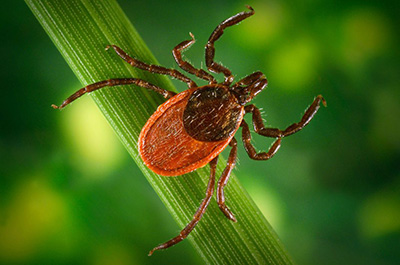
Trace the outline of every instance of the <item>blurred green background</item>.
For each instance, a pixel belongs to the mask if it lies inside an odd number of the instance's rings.
[[[171,55],[172,48],[193,33],[198,41],[185,55],[197,68],[204,65],[204,45],[215,26],[224,19],[244,9],[245,4],[253,5],[257,15],[228,30],[216,45],[216,59],[231,69],[238,79],[257,70],[263,71],[269,80],[269,86],[253,102],[263,110],[267,125],[282,128],[299,120],[303,111],[319,93],[328,100],[328,108],[322,108],[311,123],[301,132],[286,139],[277,155],[271,161],[254,161],[249,159],[240,144],[239,159],[236,174],[279,235],[297,264],[399,264],[400,260],[400,105],[399,6],[396,1],[293,1],[289,3],[277,1],[203,1],[195,2],[150,0],[139,3],[120,1],[122,7],[162,66],[178,68]],[[58,103],[81,86],[28,7],[22,1],[2,3],[1,26],[2,91],[0,149],[0,264],[203,264],[188,242],[148,258],[147,253],[151,248],[178,233],[178,228],[89,97],[84,97],[63,112],[51,110],[50,103]],[[266,150],[272,140],[254,136],[254,142],[259,150]],[[180,83],[176,83],[179,90],[186,88]]]

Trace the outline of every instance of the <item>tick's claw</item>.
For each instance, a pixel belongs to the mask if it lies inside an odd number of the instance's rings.
[[[316,96],[319,98],[320,98],[324,107],[327,107],[327,103],[323,96],[321,95]]]
[[[236,223],[237,221],[237,220],[234,215],[226,205],[219,205],[219,206],[221,210],[228,219]]]
[[[228,217],[228,219],[229,219],[235,223],[237,222],[237,218],[236,220],[235,216],[231,215],[233,216]]]
[[[52,104],[51,107],[53,107],[55,109],[60,109],[60,107],[54,104]]]
[[[323,98],[322,97],[322,102],[325,108],[326,106],[327,108],[327,103],[325,99]]]
[[[231,220],[236,223],[237,221],[238,220],[234,217],[236,216],[232,216]]]
[[[252,12],[254,12],[254,10],[251,6],[247,5],[246,4],[246,8],[247,8]]]
[[[149,253],[148,256],[152,256],[152,255],[156,249],[157,251],[158,249],[158,247],[153,248]]]

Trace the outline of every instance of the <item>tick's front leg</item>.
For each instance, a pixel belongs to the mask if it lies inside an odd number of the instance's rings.
[[[235,25],[254,14],[254,10],[249,6],[246,7],[251,11],[247,12],[242,12],[235,15],[225,20],[218,25],[210,36],[208,41],[206,45],[206,49],[205,54],[206,65],[209,71],[216,73],[223,73],[225,77],[224,84],[229,86],[232,82],[234,78],[231,71],[227,68],[220,64],[214,61],[215,54],[215,50],[214,43],[221,37],[223,33],[225,28]]]

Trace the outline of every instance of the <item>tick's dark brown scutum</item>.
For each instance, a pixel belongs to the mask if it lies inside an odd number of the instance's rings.
[[[243,115],[244,108],[238,104],[238,101],[234,95],[228,91],[228,88],[220,85],[210,85],[194,91],[190,97],[183,113],[183,120],[185,131],[193,138],[199,141],[215,141],[226,140],[236,132],[237,126]]]
[[[157,92],[167,99],[147,121],[140,134],[138,142],[139,153],[144,163],[155,173],[166,176],[175,176],[184,174],[209,164],[210,168],[210,177],[205,197],[191,220],[179,235],[151,250],[149,256],[156,250],[165,249],[174,245],[186,238],[199,222],[209,203],[214,191],[216,167],[219,154],[229,145],[231,149],[226,167],[218,181],[217,190],[217,203],[224,215],[236,223],[236,218],[225,204],[224,187],[228,182],[230,174],[236,163],[237,149],[237,142],[234,136],[239,127],[242,127],[242,140],[246,151],[251,159],[260,160],[268,160],[277,152],[283,138],[300,130],[308,124],[318,110],[321,102],[326,106],[326,102],[321,95],[317,96],[305,112],[300,121],[289,126],[284,130],[265,127],[260,112],[254,104],[245,105],[267,86],[267,80],[264,74],[260,72],[255,72],[245,77],[232,85],[234,77],[229,69],[214,61],[215,49],[214,44],[222,35],[225,28],[235,25],[254,14],[254,10],[247,6],[250,11],[239,13],[221,22],[212,33],[206,45],[205,58],[207,69],[211,72],[224,74],[224,82],[218,84],[213,76],[202,69],[198,69],[182,59],[182,51],[190,46],[195,42],[193,34],[189,33],[192,39],[181,42],[173,50],[173,56],[179,67],[185,71],[209,82],[206,86],[198,87],[195,82],[175,69],[169,69],[161,66],[148,64],[131,57],[124,51],[116,45],[110,45],[121,58],[134,67],[154,73],[168,75],[187,84],[189,89],[178,94],[161,88],[144,80],[133,78],[122,78],[105,80],[87,86],[77,91],[63,102],[60,106],[51,105],[55,108],[61,109],[84,94],[109,86],[113,86],[133,84]],[[251,142],[250,128],[242,117],[248,113],[252,114],[254,131],[258,134],[276,139],[267,152],[257,153]]]

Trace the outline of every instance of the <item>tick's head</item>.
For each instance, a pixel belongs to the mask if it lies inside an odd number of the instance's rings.
[[[260,92],[267,86],[268,82],[264,74],[260,72],[256,72],[241,80],[232,86],[230,89],[232,92],[236,97],[240,105],[245,105],[249,102]]]

